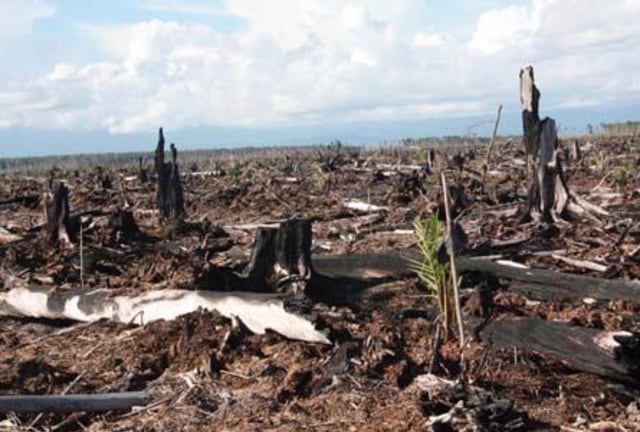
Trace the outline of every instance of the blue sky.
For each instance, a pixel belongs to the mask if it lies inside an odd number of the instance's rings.
[[[640,97],[640,76],[637,72],[640,55],[640,1],[611,0],[605,9],[598,0],[393,0],[270,0],[219,0],[215,1],[135,0],[0,0],[0,81],[0,157],[103,151],[143,150],[153,147],[155,130],[162,125],[181,148],[270,144],[315,143],[337,138],[350,142],[379,142],[407,137],[467,133],[470,125],[491,120],[499,103],[505,105],[504,133],[519,133],[518,68],[533,63],[542,93],[541,114],[556,116],[566,133],[583,132],[587,123],[634,119]],[[490,125],[472,131],[486,134]]]

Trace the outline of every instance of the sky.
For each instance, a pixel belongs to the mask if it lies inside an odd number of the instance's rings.
[[[0,0],[0,139],[0,157],[154,149],[158,126],[164,126],[167,139],[182,148],[203,148],[285,144],[313,144],[341,138],[344,142],[373,144],[409,137],[448,135],[483,135],[489,132],[498,105],[504,105],[503,133],[520,133],[519,69],[533,64],[537,83],[542,93],[540,114],[556,117],[563,133],[580,133],[603,121],[636,120],[640,93],[640,0],[570,0],[185,0]]]

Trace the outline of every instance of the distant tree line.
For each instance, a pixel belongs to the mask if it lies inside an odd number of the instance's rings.
[[[0,158],[0,172],[19,171],[34,173],[40,172],[45,173],[54,168],[68,170],[90,169],[94,168],[109,169],[120,169],[126,167],[138,167],[140,157],[145,165],[153,165],[154,155],[152,151],[147,152],[103,153],[32,157]],[[303,153],[308,154],[314,154],[317,150],[317,146],[303,145],[305,146],[268,146],[262,147],[256,146],[231,149],[212,149],[186,150],[180,153],[180,159],[182,166],[189,170],[193,171],[207,167],[212,167],[218,162],[233,160],[241,160],[253,157],[265,159],[280,157],[285,154],[292,155]],[[343,146],[345,150],[360,148],[356,146]]]
[[[640,121],[628,121],[624,122],[600,123],[600,129],[603,134],[614,135],[632,135],[640,133]]]

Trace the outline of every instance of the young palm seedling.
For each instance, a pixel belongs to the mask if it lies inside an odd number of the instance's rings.
[[[455,322],[455,311],[454,296],[450,272],[447,265],[442,263],[438,259],[438,251],[445,232],[436,213],[424,219],[416,218],[413,223],[418,241],[418,245],[421,257],[417,259],[411,259],[409,265],[426,287],[427,295],[436,298],[440,313],[440,319],[445,339],[447,339],[450,331],[453,327]]]

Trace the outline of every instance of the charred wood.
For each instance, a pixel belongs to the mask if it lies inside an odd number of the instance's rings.
[[[492,321],[478,332],[481,340],[497,348],[518,348],[531,352],[536,352],[548,355],[557,359],[574,369],[621,381],[638,383],[640,367],[639,335],[628,332],[610,332],[593,329],[571,326],[565,323],[529,318],[518,318]]]
[[[46,224],[44,228],[46,243],[49,247],[64,247],[72,245],[69,203],[69,190],[64,182],[59,182],[54,185],[53,195],[48,195],[49,201],[45,201],[45,216]]]
[[[272,292],[291,292],[296,293],[305,291],[307,283],[312,276],[311,251],[312,234],[311,229],[311,221],[307,219],[291,219],[282,223],[276,228],[269,226],[258,228],[250,262],[244,273],[249,282]]]
[[[177,149],[173,143],[170,145],[171,153],[171,162],[165,162],[165,140],[162,128],[159,128],[159,138],[155,156],[155,167],[157,175],[157,193],[156,204],[162,219],[177,222],[181,221],[185,217],[184,200],[184,195],[179,173],[179,167],[177,163]]]

